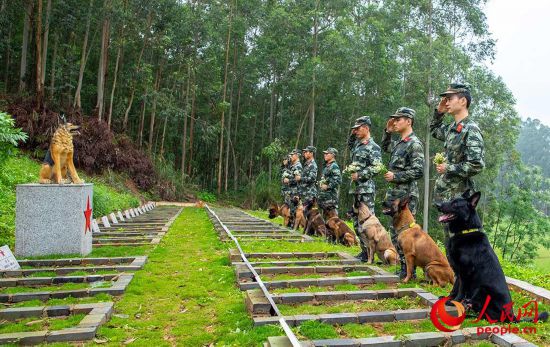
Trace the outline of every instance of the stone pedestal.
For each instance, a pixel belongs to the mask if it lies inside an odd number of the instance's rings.
[[[19,257],[48,255],[53,254],[79,254],[83,256],[89,254],[92,249],[92,233],[93,185],[92,183],[62,185],[52,184],[24,184],[16,186],[16,227],[15,254]]]

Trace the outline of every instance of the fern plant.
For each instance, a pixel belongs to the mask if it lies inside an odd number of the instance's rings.
[[[10,156],[16,154],[16,148],[15,148],[20,141],[24,142],[28,138],[27,134],[23,132],[20,128],[15,128],[15,123],[13,118],[8,114],[0,111],[0,167],[6,159]]]

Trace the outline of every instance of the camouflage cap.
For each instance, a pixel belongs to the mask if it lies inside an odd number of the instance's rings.
[[[306,152],[305,151],[309,152],[316,153],[316,147],[312,146],[305,146],[307,147],[303,149],[302,152]]]
[[[455,83],[451,83],[448,87],[446,91],[440,94],[439,95],[439,96],[443,96],[460,93],[470,94],[470,86],[466,84]]]
[[[332,154],[336,156],[338,153],[337,149],[333,148],[334,147],[331,147],[327,148],[327,150],[323,151],[323,153],[328,154]]]
[[[297,149],[292,150],[289,154],[290,155],[295,155],[293,154],[301,155],[301,152]]]
[[[353,124],[352,129],[354,129],[364,125],[371,127],[372,124],[369,116],[364,116],[357,118],[354,125]]]
[[[388,116],[391,118],[408,117],[406,118],[414,119],[416,113],[414,109],[409,108],[405,107],[401,107],[396,110],[395,114]]]

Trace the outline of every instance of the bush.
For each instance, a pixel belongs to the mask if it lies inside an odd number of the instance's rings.
[[[140,202],[139,199],[128,193],[118,192],[112,188],[103,184],[94,182],[93,209],[93,217],[96,218],[103,216],[115,211],[127,209],[131,207],[138,207]]]
[[[207,203],[215,203],[217,200],[216,195],[212,193],[208,192],[200,192],[197,194],[197,198]]]
[[[15,148],[20,141],[23,142],[27,139],[27,134],[21,131],[21,129],[15,128],[15,121],[11,116],[4,112],[0,112],[0,168],[3,162],[11,155],[13,155],[17,152]]]

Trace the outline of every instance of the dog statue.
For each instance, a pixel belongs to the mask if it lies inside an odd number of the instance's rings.
[[[405,258],[407,270],[407,275],[403,280],[404,284],[411,279],[414,267],[418,266],[423,268],[427,280],[442,287],[449,283],[454,284],[455,280],[453,271],[451,268],[447,259],[433,240],[415,221],[414,217],[408,207],[409,201],[407,197],[403,199],[397,199],[392,202],[386,201],[382,212],[386,215],[392,216],[392,222],[394,227],[398,234],[398,241],[402,248]]]
[[[73,142],[73,135],[80,135],[78,131],[79,127],[70,123],[62,116],[61,118],[62,122],[53,134],[50,145],[39,174],[39,183],[44,184],[54,183],[59,184],[68,183],[71,181],[76,184],[83,183],[76,171],[73,160],[74,149]],[[67,171],[70,173],[70,181],[67,176]]]
[[[358,209],[358,219],[362,230],[366,230],[366,234],[368,239],[368,247],[369,251],[368,255],[368,263],[372,264],[374,261],[374,254],[376,253],[381,261],[385,264],[396,265],[399,261],[399,256],[386,230],[382,225],[379,220],[370,210],[366,204],[360,202]]]
[[[357,245],[357,240],[355,234],[345,222],[339,218],[334,208],[327,211],[327,220],[326,222],[327,230],[330,236],[329,238],[334,242],[339,242],[344,245],[349,247]]]
[[[269,213],[269,219],[273,219],[279,216],[283,217],[283,226],[288,227],[290,222],[290,210],[289,206],[285,203],[279,206],[277,203],[272,203],[268,209]]]

